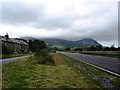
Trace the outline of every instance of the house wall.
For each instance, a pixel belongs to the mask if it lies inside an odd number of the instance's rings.
[[[20,53],[21,49],[21,45],[17,43],[14,43],[14,51],[19,51]]]
[[[22,43],[21,48],[23,51],[28,51],[29,47],[28,45],[23,44]]]
[[[21,53],[25,51],[28,51],[29,47],[28,45],[16,43],[8,42],[3,42],[3,43],[5,46],[6,47],[11,50],[15,51],[19,53]]]
[[[9,49],[13,50],[14,52],[14,44],[9,42],[3,42],[3,46],[4,44],[6,48],[7,47]]]
[[[0,51],[5,50],[6,51],[8,49],[9,50],[11,51],[12,50],[13,52],[16,51],[16,52],[24,52],[24,51],[28,51],[29,50],[29,46],[27,43],[24,39],[19,39],[19,38],[9,38],[9,35],[7,39],[6,35],[5,36],[2,36],[0,35],[0,46],[1,48],[0,48]],[[2,48],[2,45],[6,46],[4,47],[4,48]],[[6,47],[6,48],[5,47]],[[7,48],[7,49],[6,48]],[[6,49],[6,50],[5,49]]]
[[[2,41],[0,39],[0,56],[2,53]],[[0,58],[1,60],[1,56]]]

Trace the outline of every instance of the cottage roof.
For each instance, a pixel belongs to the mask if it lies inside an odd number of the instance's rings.
[[[28,45],[27,41],[22,39],[14,38],[10,38],[6,39],[6,37],[0,35],[0,40],[4,42],[14,43],[19,44],[21,44]]]

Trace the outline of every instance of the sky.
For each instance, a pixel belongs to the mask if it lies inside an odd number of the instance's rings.
[[[0,35],[4,35],[8,33],[10,37],[14,38],[25,37],[30,36],[28,37],[45,38],[55,38],[69,40],[74,40],[72,41],[80,40],[84,38],[92,38],[96,40],[100,43],[105,46],[110,46],[115,43],[115,46],[118,46],[118,0],[1,0],[0,3]]]

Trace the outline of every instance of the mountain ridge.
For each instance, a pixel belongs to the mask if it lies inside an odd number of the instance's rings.
[[[60,45],[66,47],[74,47],[87,46],[103,46],[99,43],[97,43],[99,42],[91,38],[82,38],[84,39],[74,41],[61,39],[51,38],[41,38],[27,37],[20,37],[23,39],[28,40],[32,40],[37,39],[45,41],[46,44],[49,45]]]

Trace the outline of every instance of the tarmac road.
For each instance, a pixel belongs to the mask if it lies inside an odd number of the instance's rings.
[[[11,58],[5,59],[0,59],[0,64],[8,63],[12,61],[16,61],[15,60],[26,58],[31,56],[29,55],[27,56],[23,56]]]
[[[105,71],[112,72],[110,73],[117,74],[119,77],[120,75],[120,69],[119,71],[120,67],[120,60],[119,62],[118,58],[113,58],[101,56],[97,56],[93,55],[95,56],[91,55],[88,55],[76,53],[62,52],[58,52],[64,54],[65,55],[80,61],[87,63],[96,67],[98,67],[104,70]]]

